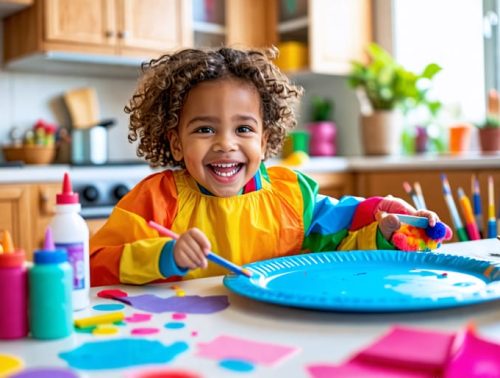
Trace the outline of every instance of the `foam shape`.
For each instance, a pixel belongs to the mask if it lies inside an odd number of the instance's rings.
[[[228,297],[223,295],[215,296],[185,296],[181,297],[177,296],[162,298],[152,294],[145,294],[136,296],[118,297],[114,298],[114,299],[132,306],[139,310],[155,313],[170,312],[179,312],[193,314],[208,314],[218,312],[223,310],[229,306]]]
[[[350,362],[339,366],[332,364],[321,364],[309,365],[306,368],[309,373],[310,378],[351,378],[355,377],[370,378],[435,378],[434,375],[424,372],[418,372],[373,364],[360,363],[354,362]]]
[[[202,357],[220,360],[240,360],[270,366],[275,365],[299,351],[298,348],[264,342],[260,342],[229,336],[221,335],[210,342],[197,344],[198,348],[197,355]]]
[[[85,343],[70,351],[59,353],[59,357],[64,360],[73,368],[88,370],[113,369],[124,368],[138,365],[167,363],[171,361],[189,348],[187,343],[179,341],[166,345],[156,340],[149,340],[142,338],[127,338],[125,339],[117,339]],[[123,354],[119,351],[127,351]]]
[[[50,377],[51,378],[77,378],[80,376],[77,372],[70,369],[59,367],[49,367],[51,368],[45,367],[47,368],[33,368],[25,369],[16,374],[8,377],[11,378],[46,378]]]
[[[449,333],[427,330],[423,330],[399,326],[395,326],[378,340],[358,354],[359,359],[365,361],[375,363],[401,367],[409,369],[414,369],[434,371],[439,372],[446,363],[452,343],[454,339],[454,333]]]
[[[445,369],[444,378],[479,377],[489,378],[496,377],[500,377],[500,344],[484,339],[476,335],[471,328],[467,328],[466,330],[457,336],[449,361]]]
[[[129,294],[124,291],[116,289],[108,289],[106,290],[102,290],[97,293],[97,296],[101,298],[115,299],[116,298],[121,297],[125,297]]]
[[[16,356],[7,354],[0,354],[0,376],[6,376],[15,372],[21,369],[24,365],[24,364],[23,360]]]

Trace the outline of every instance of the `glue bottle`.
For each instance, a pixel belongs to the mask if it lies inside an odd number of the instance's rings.
[[[15,339],[24,337],[28,335],[27,280],[27,271],[25,265],[25,254],[23,250],[14,248],[10,234],[6,229],[3,233],[0,248],[0,302],[2,306],[0,313],[0,339]]]
[[[73,269],[73,310],[80,310],[86,308],[89,304],[90,275],[89,270],[89,230],[85,220],[81,217],[79,213],[81,209],[78,193],[73,192],[69,175],[65,172],[62,187],[62,193],[56,195],[55,215],[50,225],[53,232],[55,247],[65,249],[68,254],[68,260]]]
[[[33,260],[34,264],[29,271],[29,288],[30,292],[29,303],[29,323],[32,337],[38,339],[57,339],[69,336],[73,332],[72,307],[72,282],[73,272],[68,260],[67,250],[55,248],[50,227],[46,229],[44,249],[35,251]]]

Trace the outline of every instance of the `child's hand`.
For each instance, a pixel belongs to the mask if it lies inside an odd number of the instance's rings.
[[[395,214],[405,214],[419,216],[428,218],[429,224],[430,227],[434,227],[439,220],[439,219],[436,213],[428,210],[417,210],[412,206],[402,199],[389,196],[387,196],[379,203],[376,209],[376,218],[379,222],[379,228],[385,239],[390,241],[393,233],[401,227],[401,223],[399,219]]]
[[[192,228],[182,234],[181,234],[175,244],[174,251],[174,259],[178,267],[186,269],[206,268],[208,264],[206,257],[211,248],[210,242],[204,233],[200,230],[196,228]]]

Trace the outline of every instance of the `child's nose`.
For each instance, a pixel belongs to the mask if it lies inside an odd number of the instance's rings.
[[[224,152],[231,151],[236,149],[236,143],[235,139],[232,135],[224,134],[220,133],[217,137],[214,146],[214,150],[216,151],[220,151]]]

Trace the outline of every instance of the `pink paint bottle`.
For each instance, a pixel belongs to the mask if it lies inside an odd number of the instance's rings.
[[[27,304],[28,300],[27,279],[27,271],[25,265],[25,254],[23,250],[19,249],[13,249],[11,241],[6,244],[6,240],[11,240],[8,232],[4,230],[2,245],[2,253],[0,253],[0,302],[2,306],[0,313],[0,339],[15,339],[27,336],[28,332],[28,321]]]

